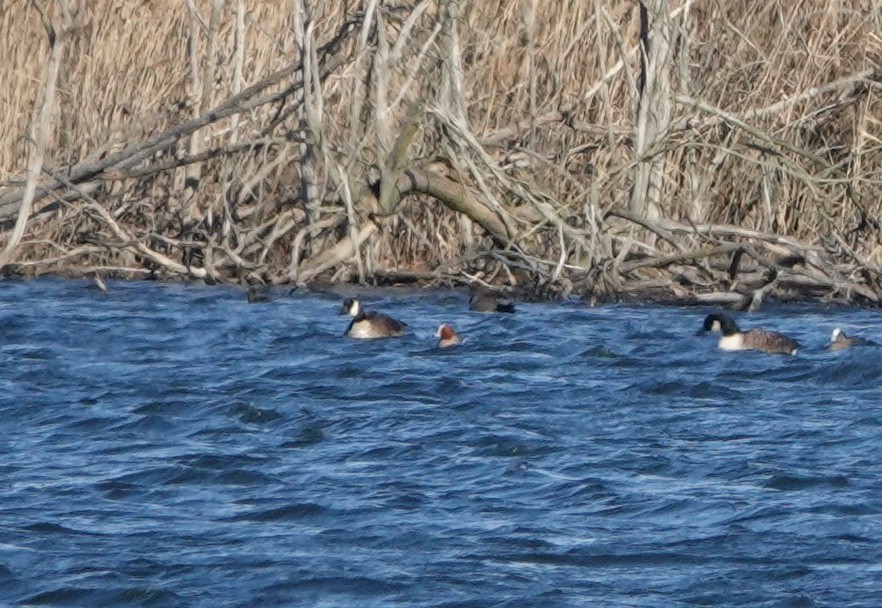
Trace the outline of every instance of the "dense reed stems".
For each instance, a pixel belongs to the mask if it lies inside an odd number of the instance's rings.
[[[246,2],[239,0],[50,1],[7,0],[0,8],[3,83],[0,101],[0,222],[4,223],[5,272],[180,277],[229,282],[505,283],[530,296],[653,297],[757,307],[768,296],[878,301],[882,266],[882,101],[882,9],[867,0],[808,0],[799,4],[708,0],[457,2],[409,0]],[[27,205],[28,164],[41,154],[42,174]],[[46,77],[55,60],[60,67],[54,94]],[[65,31],[63,45],[50,34]]]

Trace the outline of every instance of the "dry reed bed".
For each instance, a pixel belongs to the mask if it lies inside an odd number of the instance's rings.
[[[5,272],[188,276],[212,281],[283,282],[345,281],[504,282],[538,298],[580,292],[600,297],[636,295],[757,306],[767,296],[808,296],[879,302],[882,261],[882,106],[880,95],[882,12],[871,0],[790,3],[650,0],[649,86],[641,86],[640,13],[635,2],[557,0],[510,3],[378,2],[260,2],[228,0],[122,2],[55,0],[43,17],[28,0],[12,0],[0,6],[0,55],[7,60],[0,103],[0,218],[10,230],[22,206],[53,56],[43,21],[51,23],[63,52],[34,200],[19,242],[7,231]],[[65,29],[62,7],[73,15]]]

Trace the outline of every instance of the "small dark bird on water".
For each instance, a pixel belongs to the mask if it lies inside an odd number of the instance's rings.
[[[260,292],[255,286],[251,286],[247,293],[247,301],[250,303],[265,303],[270,301],[270,298],[266,295]]]
[[[490,312],[511,313],[515,312],[514,302],[509,298],[482,286],[478,285],[471,285],[470,292],[469,309],[476,312]]]

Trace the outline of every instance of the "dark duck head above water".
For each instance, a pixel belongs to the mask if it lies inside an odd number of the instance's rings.
[[[436,332],[436,335],[439,339],[436,345],[440,348],[445,348],[462,344],[462,340],[450,324],[441,324]]]
[[[406,324],[390,317],[373,311],[365,311],[360,301],[354,298],[348,298],[343,303],[339,314],[353,317],[344,335],[354,338],[367,339],[402,336],[405,332]]]
[[[262,303],[269,302],[270,298],[265,294],[261,293],[255,286],[251,286],[247,293],[247,301],[250,303]]]
[[[795,355],[799,347],[798,343],[791,338],[776,332],[769,331],[759,328],[754,328],[746,332],[741,330],[733,319],[727,315],[720,313],[712,313],[705,318],[702,328],[698,333],[715,332],[720,331],[722,335],[718,343],[718,347],[723,350],[739,351],[744,350],[756,350],[769,353]]]
[[[847,336],[841,329],[837,327],[832,331],[829,350],[834,351],[841,350],[857,346],[867,346],[876,345],[872,341],[855,336]]]
[[[512,299],[479,285],[471,285],[470,292],[469,309],[476,312],[488,312],[515,313],[515,308],[514,303]]]

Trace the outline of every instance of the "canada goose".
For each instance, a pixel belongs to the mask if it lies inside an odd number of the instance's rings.
[[[482,286],[471,285],[470,290],[470,295],[469,306],[470,310],[477,312],[491,312],[514,313],[515,309],[514,303],[511,299],[486,288]]]
[[[855,336],[848,336],[838,327],[833,330],[830,341],[829,350],[834,351],[840,350],[856,346],[863,346],[876,345],[872,341]]]
[[[793,339],[776,332],[755,328],[745,332],[741,330],[733,319],[727,315],[719,313],[708,314],[705,319],[700,334],[710,331],[720,331],[722,335],[718,343],[718,347],[723,350],[757,350],[769,353],[786,354],[795,355],[799,347],[798,343]]]
[[[462,339],[455,331],[451,325],[447,324],[441,324],[437,330],[436,335],[439,339],[437,345],[440,348],[444,348],[459,345],[462,343]]]
[[[364,311],[359,299],[350,298],[344,301],[340,314],[347,314],[353,317],[344,335],[354,338],[367,339],[402,336],[405,332],[406,324],[390,317],[373,311]]]

